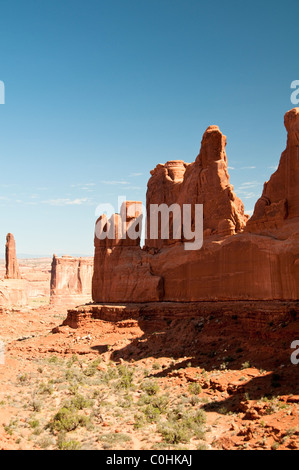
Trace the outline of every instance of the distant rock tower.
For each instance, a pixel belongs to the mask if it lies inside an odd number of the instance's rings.
[[[13,234],[9,233],[8,232],[6,239],[6,272],[5,279],[21,279],[21,275],[19,269],[16,253],[15,240]]]

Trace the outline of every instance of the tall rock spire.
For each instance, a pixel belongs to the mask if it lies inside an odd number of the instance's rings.
[[[204,236],[215,235],[231,235],[242,231],[246,224],[248,217],[244,212],[243,202],[236,196],[230,183],[227,169],[226,142],[226,136],[220,131],[218,126],[212,125],[206,129],[202,139],[200,152],[195,161],[190,164],[180,160],[169,161],[164,164],[158,164],[155,169],[151,171],[151,177],[148,182],[147,193],[147,218],[148,216],[146,246],[160,249],[164,246],[173,244],[173,240],[151,239],[150,234],[150,208],[151,204],[161,204],[165,203],[170,207],[174,202],[180,205],[187,204],[193,205],[198,204],[203,204],[204,218],[203,222]]]
[[[8,279],[21,279],[21,275],[19,269],[16,253],[15,240],[13,234],[9,233],[8,232],[6,239],[6,273],[5,278]]]
[[[299,114],[299,108],[294,108],[285,114],[284,122],[287,132],[287,146],[281,156],[278,168],[264,185],[262,195],[256,203],[253,215],[247,224],[246,231],[253,232],[259,233],[272,231],[278,229],[285,224],[285,219],[290,222],[295,218],[299,217]]]

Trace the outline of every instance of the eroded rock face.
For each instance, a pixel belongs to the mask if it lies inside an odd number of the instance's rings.
[[[134,241],[124,239],[112,241],[95,239],[95,260],[93,282],[93,301],[98,302],[125,302],[170,301],[263,300],[295,300],[299,298],[299,107],[285,114],[285,125],[288,133],[287,148],[283,153],[277,170],[265,185],[262,196],[257,202],[252,218],[248,222],[242,202],[234,193],[229,181],[225,149],[226,139],[217,126],[210,126],[203,136],[201,150],[194,163],[188,164],[181,161],[169,161],[165,165],[159,164],[151,173],[147,194],[147,238],[143,249]],[[168,204],[204,204],[204,241],[202,249],[191,251],[184,250],[184,238],[164,240],[159,236],[157,240],[150,239],[150,204]],[[109,222],[122,223],[120,215],[114,215]]]
[[[5,254],[6,252],[6,272],[5,279],[21,279],[16,253],[16,248],[15,241],[14,237],[12,233],[8,233],[6,239]]]
[[[92,274],[93,274],[93,258],[76,258],[68,256],[64,256],[60,258],[54,255],[52,260],[51,279],[50,303],[55,304],[65,304],[69,305],[87,302],[91,301]]]
[[[255,206],[254,212],[246,227],[246,231],[250,232],[270,234],[273,233],[279,234],[288,231],[291,235],[293,222],[298,226],[298,221],[295,219],[299,217],[299,108],[294,108],[285,114],[284,123],[288,133],[287,142],[287,146],[280,159],[279,166],[268,182],[264,184],[263,192]]]
[[[152,256],[151,267],[153,273],[160,273],[163,277],[164,293],[163,300],[167,301],[238,300],[295,300],[299,298],[299,239],[299,231],[288,239],[282,240],[255,234],[242,233],[227,237],[210,238],[204,241],[203,248],[197,251],[191,252],[186,251],[181,245],[165,248],[157,255]]]
[[[21,279],[5,279],[0,281],[0,307],[22,307],[28,305],[29,300],[28,297],[28,281]]]
[[[175,243],[175,239],[171,236],[169,240],[161,240],[161,231],[159,226],[159,239],[151,239],[150,231],[151,223],[151,205],[164,203],[170,206],[176,202],[182,209],[183,204],[203,204],[204,223],[203,228],[205,237],[218,234],[225,236],[240,232],[245,227],[248,216],[244,214],[244,207],[242,201],[236,196],[230,183],[227,168],[227,158],[225,150],[226,138],[220,131],[218,126],[210,126],[203,135],[200,152],[195,161],[189,164],[181,160],[168,162],[164,165],[159,164],[151,173],[151,177],[148,183],[147,196],[147,234],[146,247],[160,248]]]
[[[115,214],[108,220],[101,217],[97,220],[95,239],[95,247],[94,270],[92,286],[92,297],[95,302],[126,302],[149,301],[153,301],[160,300],[163,295],[163,281],[160,275],[152,275],[147,253],[140,248],[140,238],[138,228],[138,224],[141,228],[141,203],[137,201],[126,201],[122,206],[119,214]],[[127,232],[131,229],[137,234],[136,239],[128,237]],[[110,233],[111,238],[106,237],[100,240],[100,233]],[[117,230],[121,225],[125,228],[122,232]],[[119,235],[123,234],[123,238]]]

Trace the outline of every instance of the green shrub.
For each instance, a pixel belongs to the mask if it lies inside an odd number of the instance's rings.
[[[70,407],[73,407],[79,410],[81,410],[85,408],[91,407],[93,403],[93,401],[89,399],[87,399],[83,396],[79,394],[76,394],[72,399],[70,403]]]
[[[66,439],[66,434],[63,432],[61,432],[58,436],[57,442],[57,446],[59,450],[68,450],[66,451],[75,450],[79,450],[80,448],[80,444],[79,442],[74,440],[70,440]]]
[[[84,371],[84,375],[89,377],[94,376],[97,371],[97,368],[99,364],[101,361],[100,357],[99,359],[97,359],[90,364],[88,366]]]
[[[49,363],[53,363],[54,364],[59,362],[59,358],[57,356],[53,356],[49,359]]]
[[[38,393],[41,394],[46,394],[51,395],[53,392],[53,388],[54,390],[53,384],[50,382],[47,384],[43,382],[39,385],[38,389]]]
[[[110,446],[115,445],[119,443],[123,443],[131,441],[131,437],[127,434],[119,433],[108,433],[100,436],[99,439],[102,442],[109,445]]]
[[[28,423],[30,427],[34,429],[38,427],[40,423],[38,422],[40,421],[36,420],[32,419],[34,420],[30,420]]]
[[[159,409],[151,404],[148,404],[143,410],[143,412],[149,422],[155,422],[159,420],[161,414]]]
[[[156,395],[159,391],[159,386],[155,381],[151,380],[146,380],[148,381],[143,382],[141,386],[141,389],[149,395],[152,396],[152,395]]]
[[[128,367],[122,364],[117,367],[118,374],[120,378],[120,379],[117,385],[117,388],[121,388],[128,389],[132,387],[133,383],[134,372]]]
[[[157,362],[153,363],[152,367],[154,370],[158,370],[161,369],[161,365]]]
[[[194,436],[200,439],[203,439],[205,435],[204,425],[206,422],[206,415],[203,410],[199,410],[195,412],[186,411],[181,408],[176,409],[171,411],[168,415],[168,421],[159,425],[158,430],[161,434],[166,443],[173,444],[184,443],[189,442],[190,438]]]
[[[34,399],[33,399],[31,403],[31,404],[33,411],[38,412],[40,412],[42,407],[41,405],[41,401]]]
[[[249,361],[247,361],[243,363],[241,367],[242,370],[252,367],[251,366]]]
[[[180,422],[176,421],[174,422],[169,422],[158,425],[158,431],[162,436],[164,441],[170,444],[174,444],[185,443],[189,442],[192,435],[191,430]]]
[[[80,424],[80,417],[74,410],[64,407],[58,411],[50,422],[50,428],[53,432],[54,430],[59,431],[65,431],[67,432],[75,430]]]
[[[134,427],[135,429],[139,429],[143,427],[146,423],[146,420],[144,415],[140,413],[134,415]]]
[[[200,394],[202,390],[201,386],[200,385],[200,384],[194,382],[190,384],[189,383],[188,389],[191,394],[196,395]]]

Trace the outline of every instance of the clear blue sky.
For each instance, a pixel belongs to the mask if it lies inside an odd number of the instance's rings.
[[[189,163],[197,157],[203,132],[211,124],[217,124],[228,139],[227,152],[230,170],[230,181],[249,212],[262,191],[262,186],[274,170],[286,143],[286,134],[283,124],[284,113],[294,107],[290,100],[292,81],[298,79],[299,0],[241,2],[234,0],[209,2],[196,0],[0,0],[0,78],[5,84],[5,104],[0,106],[0,243],[0,254],[4,254],[5,233],[14,232],[18,253],[41,254],[92,254],[96,206],[101,203],[112,203],[116,208],[118,194],[130,199],[145,201],[146,186],[150,169],[171,159],[183,159]]]

